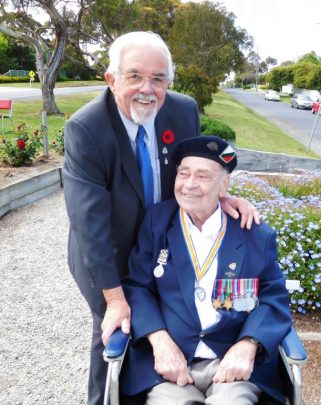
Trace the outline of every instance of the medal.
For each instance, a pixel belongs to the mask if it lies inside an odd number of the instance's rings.
[[[212,303],[213,308],[218,309],[220,309],[222,305],[221,301],[219,300],[221,299],[214,299]]]
[[[157,260],[158,266],[155,267],[153,273],[156,278],[158,278],[162,277],[164,273],[164,269],[163,265],[166,265],[169,253],[168,249],[161,249]]]
[[[158,278],[162,277],[164,273],[164,269],[162,264],[160,264],[154,268],[154,272],[153,272],[155,277]]]
[[[235,297],[233,301],[233,306],[234,310],[236,310],[238,312],[244,311],[244,307],[243,300],[241,297]]]
[[[227,311],[230,310],[233,306],[233,304],[231,300],[229,299],[231,298],[227,298],[227,300],[226,298],[223,305],[223,309],[224,307]]]
[[[206,297],[206,293],[204,289],[205,288],[203,288],[199,286],[195,288],[194,292],[196,299],[197,297],[200,302],[204,301]]]

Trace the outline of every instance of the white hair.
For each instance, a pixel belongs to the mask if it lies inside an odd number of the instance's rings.
[[[137,32],[132,32],[122,35],[115,40],[112,44],[109,49],[109,66],[107,72],[111,74],[118,74],[120,71],[120,66],[122,53],[127,47],[134,46],[151,46],[158,49],[164,53],[167,59],[168,65],[168,80],[172,81],[174,77],[174,67],[171,54],[167,46],[160,36],[152,32],[136,31]]]

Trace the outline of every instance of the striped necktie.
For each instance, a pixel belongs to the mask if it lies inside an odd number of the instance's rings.
[[[154,202],[154,197],[153,174],[149,150],[144,139],[146,131],[144,127],[140,125],[138,128],[136,139],[136,155],[138,166],[142,180],[144,189],[145,206],[147,207],[152,205]]]

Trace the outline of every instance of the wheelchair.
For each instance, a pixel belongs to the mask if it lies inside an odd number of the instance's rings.
[[[291,329],[279,346],[279,352],[283,362],[285,374],[285,380],[287,383],[287,405],[303,405],[303,391],[301,373],[301,368],[307,361],[307,354],[299,337],[293,325]],[[129,335],[123,334],[119,328],[114,333],[109,340],[103,353],[104,360],[108,363],[108,370],[106,380],[104,405],[119,405],[119,377],[122,365],[130,338]],[[300,282],[296,280],[286,280],[286,286],[288,290],[296,290],[300,287]],[[266,398],[264,392],[259,401],[259,405],[278,405],[273,399]],[[145,402],[140,402],[141,405]]]
[[[288,335],[284,338],[279,347],[279,351],[289,378],[290,384],[289,383],[288,405],[303,405],[303,396],[302,388],[301,369],[302,365],[307,361],[307,355],[294,327],[292,327]],[[104,405],[119,405],[119,376],[122,364],[129,341],[130,337],[124,334],[119,328],[112,336],[107,344],[103,353],[104,360],[108,363],[108,368],[105,392]],[[266,405],[275,404],[267,398],[260,400],[259,404]]]

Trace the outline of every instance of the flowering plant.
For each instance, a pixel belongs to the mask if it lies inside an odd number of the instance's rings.
[[[3,139],[3,143],[0,150],[0,159],[5,163],[11,166],[21,166],[33,164],[32,163],[34,159],[39,153],[39,149],[42,145],[41,139],[41,135],[46,128],[42,126],[40,130],[36,130],[29,136],[29,127],[24,123],[20,123],[16,128],[15,133],[16,131],[17,138],[11,141]]]
[[[60,129],[56,135],[56,136],[55,140],[51,142],[51,147],[58,153],[62,155],[64,154],[64,128],[63,128],[61,129]]]
[[[290,183],[289,178],[280,178],[276,181],[266,181],[253,176],[241,174],[233,178],[231,185],[231,193],[243,196],[251,201],[259,210],[262,220],[276,229],[279,255],[278,262],[286,278],[300,281],[300,289],[296,291],[290,291],[290,301],[292,311],[302,313],[313,311],[321,308],[321,240],[320,236],[321,222],[321,173],[293,176]]]
[[[175,140],[175,136],[173,132],[173,131],[169,130],[165,130],[162,134],[162,141],[166,144],[170,144],[174,142]]]

